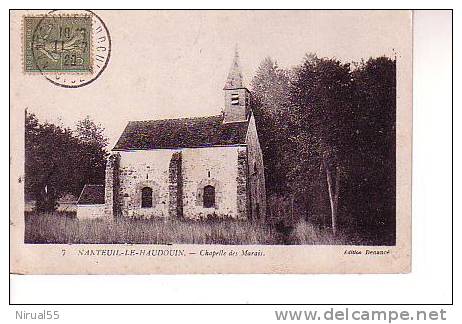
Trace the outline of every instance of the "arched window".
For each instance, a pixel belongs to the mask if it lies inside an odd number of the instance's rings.
[[[141,191],[142,198],[141,201],[141,207],[144,208],[149,208],[153,206],[153,201],[152,188],[148,187],[144,187]]]
[[[206,208],[211,208],[215,207],[215,187],[211,186],[212,185],[208,185],[204,187],[203,202],[203,207]]]

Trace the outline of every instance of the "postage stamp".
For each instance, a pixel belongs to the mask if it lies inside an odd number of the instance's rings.
[[[92,19],[90,15],[85,14],[83,15],[75,15],[63,16],[59,15],[37,16],[28,16],[24,17],[24,71],[29,72],[92,72],[91,55]]]
[[[22,71],[28,75],[40,75],[54,85],[66,88],[78,88],[89,84],[98,79],[108,65],[111,54],[111,38],[107,27],[103,20],[91,10],[52,10],[22,15]]]

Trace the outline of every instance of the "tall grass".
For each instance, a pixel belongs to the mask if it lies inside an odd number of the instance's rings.
[[[326,232],[322,232],[306,222],[297,223],[294,227],[281,229],[276,226],[242,221],[226,220],[202,221],[171,220],[167,221],[161,220],[131,220],[109,221],[100,219],[90,220],[79,220],[75,218],[75,213],[69,212],[39,213],[25,212],[25,243],[71,243],[75,244],[90,243],[123,243],[146,244],[241,244],[337,244],[341,242],[338,238],[334,238]]]

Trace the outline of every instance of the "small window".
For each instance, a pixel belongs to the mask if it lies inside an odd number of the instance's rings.
[[[235,93],[234,93],[232,94],[231,95],[231,104],[234,105],[239,105],[239,94]]]
[[[215,207],[215,189],[213,186],[209,185],[208,185],[204,187],[203,203],[203,207],[206,208],[211,208]]]
[[[141,205],[142,208],[151,208],[153,205],[152,189],[149,187],[144,187],[141,192],[142,196]]]

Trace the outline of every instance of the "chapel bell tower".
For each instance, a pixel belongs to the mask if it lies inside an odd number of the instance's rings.
[[[224,123],[243,122],[247,121],[250,113],[250,91],[245,87],[239,61],[239,55],[236,47],[234,58],[224,88],[225,103],[224,112]]]

